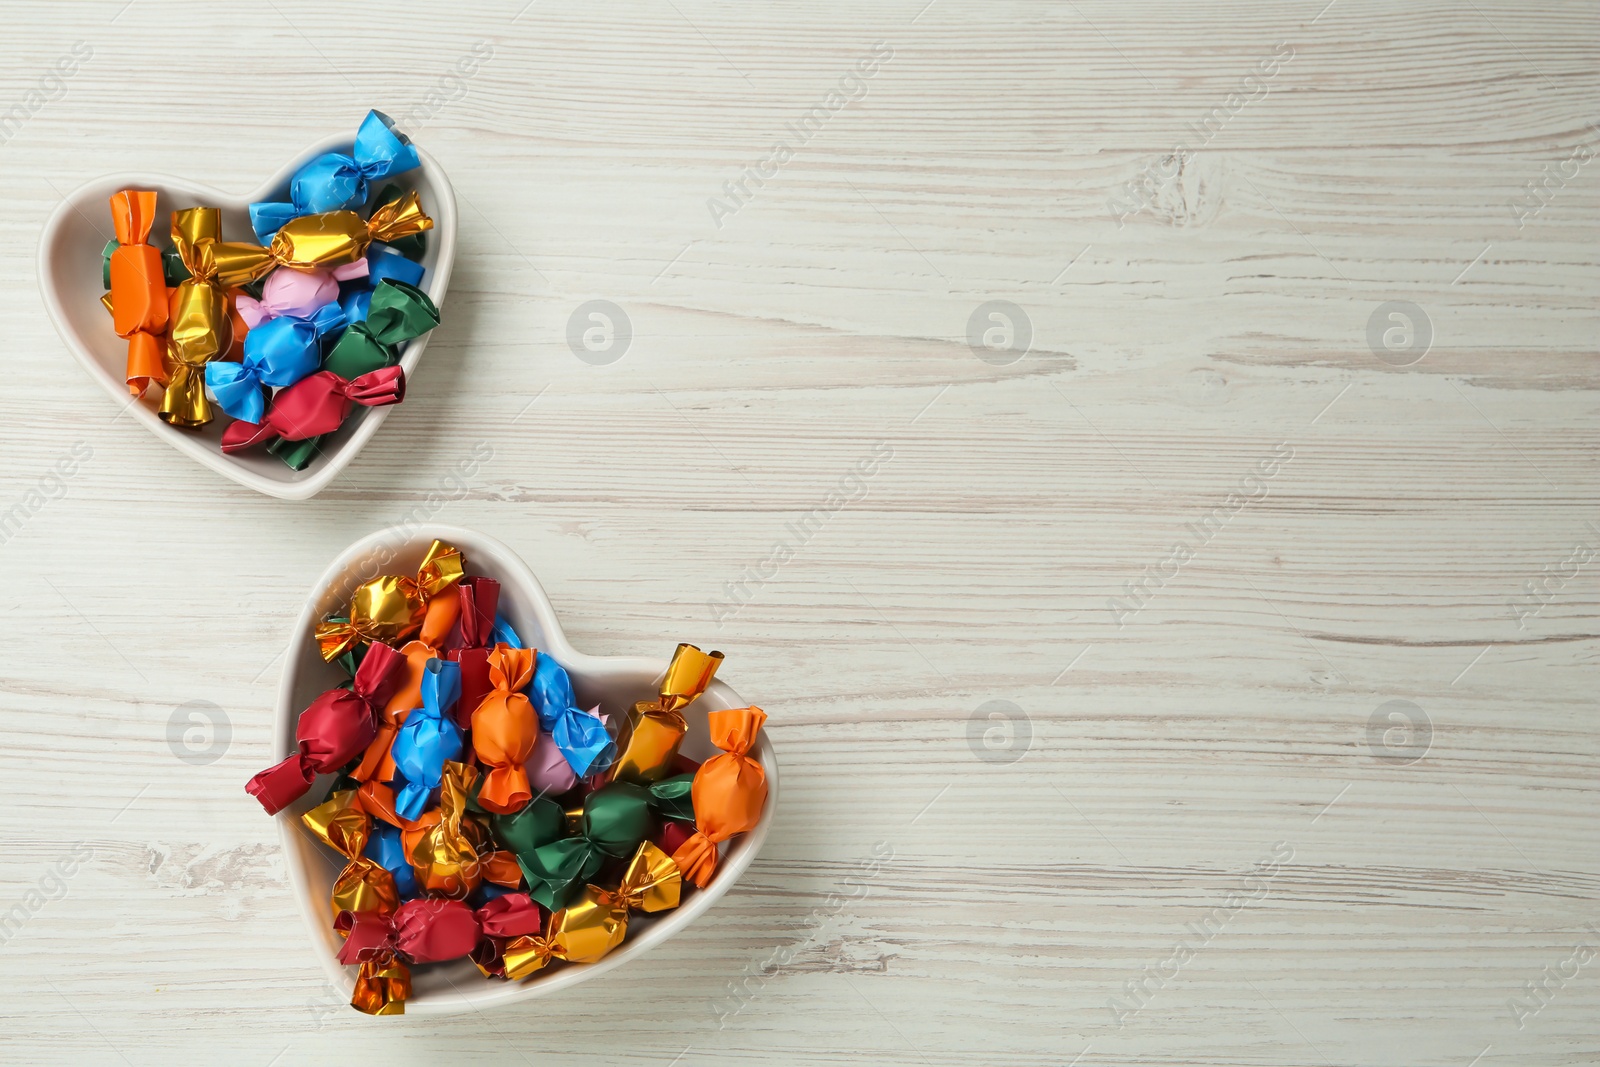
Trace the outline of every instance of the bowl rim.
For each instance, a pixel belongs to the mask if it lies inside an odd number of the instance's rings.
[[[155,172],[105,174],[86,181],[67,194],[52,212],[41,232],[36,260],[36,274],[41,297],[57,333],[77,362],[108,394],[161,439],[208,468],[261,493],[281,499],[310,499],[331,483],[367,444],[394,406],[367,409],[347,439],[325,454],[324,463],[294,479],[280,480],[257,474],[207,442],[164,424],[151,406],[130,399],[125,382],[111,374],[80,340],[79,332],[51,278],[51,252],[60,242],[60,232],[74,213],[82,214],[82,205],[93,200],[104,200],[121,189],[146,187],[180,192],[201,202],[235,209],[272,196],[305,163],[324,152],[350,149],[355,138],[350,133],[324,136],[293,157],[263,184],[243,198],[179,176]],[[434,191],[435,202],[426,206],[434,220],[437,245],[434,266],[423,287],[437,306],[442,306],[453,269],[457,231],[457,206],[453,187],[438,160],[415,143],[423,176]],[[400,362],[408,378],[414,373],[432,333],[408,341]]]
[[[340,552],[315,581],[295,623],[280,680],[274,717],[273,761],[281,760],[294,749],[294,729],[300,710],[293,702],[301,655],[309,641],[324,593],[364,554],[387,547],[395,554],[437,538],[460,549],[468,561],[491,559],[502,588],[517,584],[530,598],[530,611],[547,638],[547,651],[574,675],[605,673],[658,680],[666,674],[667,659],[593,656],[576,651],[567,640],[559,620],[538,578],[514,550],[495,538],[464,527],[429,523],[385,527],[357,540]],[[485,980],[473,993],[456,988],[455,996],[427,997],[406,1002],[407,1015],[453,1014],[540,997],[594,978],[627,962],[670,938],[715,904],[734,885],[757,856],[771,827],[779,791],[778,765],[765,726],[750,754],[764,767],[768,786],[767,802],[757,827],[738,838],[719,863],[715,880],[707,888],[696,890],[686,901],[596,963],[571,965],[519,982]],[[273,817],[277,823],[291,888],[315,952],[334,988],[348,995],[353,989],[352,968],[341,965],[319,939],[327,924],[325,903],[315,899],[302,858],[298,809],[291,806]],[[716,693],[727,707],[749,706],[728,686],[717,680],[706,694]]]

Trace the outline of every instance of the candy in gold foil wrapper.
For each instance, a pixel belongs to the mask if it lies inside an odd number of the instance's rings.
[[[431,229],[434,221],[422,211],[418,193],[413,189],[399,199],[376,209],[366,221],[355,211],[342,210],[302,216],[285,223],[272,238],[269,252],[271,261],[293,269],[308,270],[332,268],[355,262],[363,257],[374,240],[387,243]]]
[[[675,863],[653,843],[647,841],[641,844],[615,891],[588,884],[573,902],[552,916],[549,931],[550,953],[558,958],[577,963],[590,963],[599,960],[624,941],[630,909],[651,913],[677,907],[680,903],[681,877]],[[512,972],[507,948],[507,974]]]
[[[159,410],[160,417],[168,424],[185,428],[204,427],[213,417],[205,389],[205,364],[224,355],[232,345],[233,334],[225,286],[240,283],[250,279],[225,280],[221,264],[232,261],[232,254],[218,251],[221,244],[221,212],[218,208],[198,207],[172,212],[171,235],[176,251],[191,277],[170,290],[168,320],[169,382]]]
[[[674,654],[655,700],[637,702],[629,712],[619,734],[617,745],[619,755],[611,770],[610,779],[646,784],[661,780],[673,773],[673,764],[687,729],[681,710],[702,695],[713,679],[723,659],[722,652],[705,653],[691,644],[680,644]]]
[[[477,775],[477,770],[466,763],[445,760],[441,784],[439,807],[424,814],[416,823],[418,829],[402,831],[402,841],[420,885],[426,890],[454,898],[463,898],[482,883],[485,865],[480,861],[480,850],[489,844],[488,834],[478,822],[466,817],[467,798]]]
[[[355,790],[342,790],[332,794],[328,800],[302,815],[302,822],[319,840],[350,860],[337,879],[331,893],[331,906],[335,919],[343,911],[393,913],[399,906],[399,895],[391,873],[372,860],[361,857],[371,834],[371,817],[362,805]]]
[[[453,589],[464,575],[464,561],[459,550],[435,539],[427,552],[415,578],[402,575],[384,575],[359,585],[352,595],[348,620],[330,619],[316,625],[315,635],[323,660],[330,662],[360,643],[380,642],[395,645],[421,628],[430,611],[430,602],[447,590]]]
[[[377,959],[369,960],[360,964],[351,1003],[358,1010],[369,1015],[403,1015],[405,1003],[411,994],[410,968],[393,954],[389,953]]]
[[[504,947],[502,956],[506,978],[514,981],[523,979],[544,968],[554,957],[549,939],[536,935],[524,935],[511,940]]]

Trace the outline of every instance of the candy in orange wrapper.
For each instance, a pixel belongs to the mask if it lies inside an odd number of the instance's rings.
[[[636,702],[619,732],[617,744],[618,756],[608,779],[648,783],[672,775],[674,761],[688,726],[681,710],[702,695],[711,682],[724,657],[721,652],[704,653],[696,645],[679,644],[659,688],[657,700]]]
[[[352,776],[360,782],[376,776],[383,781],[392,781],[397,771],[390,751],[395,738],[409,711],[422,705],[422,684],[430,659],[444,658],[443,645],[459,620],[462,584],[445,587],[429,600],[418,635],[399,649],[406,661],[393,695],[382,711],[378,735]],[[456,711],[454,721],[461,726],[461,713]]]
[[[115,333],[129,342],[126,381],[131,396],[141,396],[152,381],[165,386],[168,380],[165,364],[165,339],[169,310],[162,254],[147,242],[156,212],[157,193],[150,191],[123,190],[109,198],[118,247],[109,255],[109,297]]]
[[[766,713],[757,707],[710,712],[707,717],[712,743],[724,751],[703,763],[694,776],[692,799],[697,831],[672,856],[685,877],[703,889],[714,874],[717,858],[717,844],[758,825],[767,799],[766,775],[761,766],[747,755],[766,719]]]
[[[499,814],[513,813],[526,805],[533,796],[524,765],[531,754],[538,737],[538,718],[528,697],[521,691],[532,680],[537,652],[498,644],[489,654],[490,681],[494,687],[473,712],[471,722],[472,745],[479,762],[490,768],[477,798],[478,804],[487,811]]]
[[[394,644],[418,631],[433,608],[433,601],[462,580],[464,563],[459,550],[435,539],[424,558],[415,578],[403,575],[384,575],[361,584],[353,593],[347,619],[328,619],[317,625],[315,634],[322,658],[330,662],[359,643],[376,642]],[[450,624],[459,608],[453,595],[436,610],[451,614]],[[448,633],[451,626],[443,625],[443,632]]]

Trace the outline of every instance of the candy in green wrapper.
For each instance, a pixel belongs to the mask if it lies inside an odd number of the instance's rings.
[[[647,787],[627,782],[614,782],[592,793],[585,800],[579,834],[536,847],[530,852],[517,854],[532,899],[553,911],[563,908],[581,886],[594,877],[607,858],[626,859],[657,830],[658,813],[679,819],[688,799],[684,786],[692,783],[693,775],[681,775]]]
[[[518,855],[531,853],[536,849],[561,838],[565,832],[565,814],[559,805],[547,798],[538,797],[519,811],[511,815],[491,814],[489,821],[494,838],[505,848]]]
[[[318,452],[320,442],[326,435],[319,436],[293,442],[281,437],[276,439],[267,446],[267,451],[279,457],[287,466],[296,471],[304,470]]]
[[[385,279],[374,289],[366,321],[351,324],[344,332],[325,361],[323,368],[347,380],[395,364],[398,360],[397,346],[429,331],[440,323],[439,311],[427,294],[414,286],[391,279]]]

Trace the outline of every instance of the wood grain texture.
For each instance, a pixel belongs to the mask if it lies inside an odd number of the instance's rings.
[[[1600,1063],[1600,961],[1565,962],[1600,939],[1600,731],[1594,722],[1600,559],[1570,564],[1575,545],[1600,548],[1596,352],[1600,163],[1584,163],[1519,227],[1512,203],[1600,133],[1600,30],[1592,3],[1426,0],[1416,3],[906,3],[357,5],[6,2],[0,115],[79,40],[94,56],[0,146],[0,319],[8,325],[0,511],[42,486],[57,494],[7,540],[0,799],[6,806],[0,912],[55,884],[49,872],[81,841],[93,853],[0,949],[6,1063],[672,1063],[1562,1065]],[[287,889],[275,832],[240,787],[266,761],[279,655],[309,583],[344,544],[417,509],[507,540],[539,574],[580,649],[662,656],[681,638],[724,648],[731,683],[768,709],[785,776],[784,804],[762,858],[711,916],[643,961],[550,1002],[445,1021],[357,1018],[325,990]],[[369,105],[410,114],[476,41],[494,49],[457,97],[412,127],[457,183],[463,243],[443,321],[405,403],[329,491],[300,505],[258,497],[200,469],[115,412],[66,356],[35,295],[36,236],[62,194],[107,170],[164,170],[243,190],[318,135],[352,127]],[[894,55],[719,227],[708,207],[881,40]],[[878,443],[894,453],[736,613],[710,607]],[[1293,55],[1120,227],[1106,206],[1287,43]],[[1367,343],[1368,318],[1386,300],[1420,304],[1433,326],[1432,350],[1410,367],[1381,361]],[[634,333],[623,359],[593,367],[568,349],[568,320],[590,298],[624,307]],[[967,343],[968,317],[995,298],[1026,311],[1032,349],[1006,367],[981,361]],[[191,700],[225,708],[232,740],[214,764],[182,763],[167,742],[169,717]],[[1417,763],[1386,762],[1375,711],[1406,699],[1428,716],[1432,744]],[[969,740],[993,700],[1025,713],[1031,738],[1014,763]],[[1172,547],[1219,507],[1227,517],[1173,574]],[[1109,604],[1151,568],[1164,577],[1121,623]],[[495,452],[461,491],[445,479],[479,440]],[[93,451],[63,488],[41,479],[77,444]],[[1547,603],[1519,621],[1524,584],[1544,578]],[[1280,448],[1293,453],[1255,490],[1243,481]],[[872,878],[852,880],[881,841],[894,859]]]

